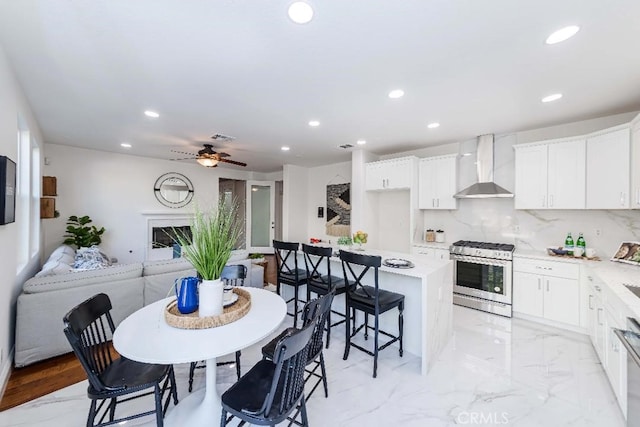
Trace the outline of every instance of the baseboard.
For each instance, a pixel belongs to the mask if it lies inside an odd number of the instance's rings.
[[[0,368],[0,401],[4,395],[10,376],[14,352],[14,346],[11,350],[7,356],[4,360],[2,365]]]
[[[564,330],[584,335],[588,335],[588,331],[584,328],[560,322],[552,321],[546,319],[517,312],[513,312],[512,317],[521,319],[529,321]]]

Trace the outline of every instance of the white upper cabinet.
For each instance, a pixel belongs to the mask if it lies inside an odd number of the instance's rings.
[[[371,191],[384,190],[409,189],[412,187],[414,179],[416,157],[406,157],[367,163],[366,166],[366,177],[365,182],[366,186],[366,190]]]
[[[631,207],[635,209],[640,209],[640,115],[632,122],[631,135],[631,139],[632,165],[634,165],[631,171]]]
[[[420,159],[419,166],[419,190],[418,203],[419,209],[457,209],[457,200],[453,197],[457,191],[457,155],[442,156]]]
[[[546,208],[547,190],[547,145],[536,145],[532,146],[522,147],[515,146],[515,199],[514,203],[516,209],[541,209]]]
[[[585,164],[586,148],[585,139],[552,144],[548,145],[548,192],[547,207],[551,209],[581,209],[585,207]]]
[[[625,209],[630,207],[630,128],[625,128],[588,137],[587,142],[587,153],[586,208],[591,209]]]
[[[585,139],[578,139],[569,141],[537,144],[519,147],[515,145],[515,209],[583,209],[585,205]]]

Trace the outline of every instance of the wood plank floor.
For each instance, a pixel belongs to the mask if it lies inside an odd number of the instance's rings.
[[[6,389],[0,401],[0,412],[58,390],[86,379],[86,375],[80,364],[73,353],[70,353],[56,357],[22,368],[13,368]],[[265,276],[268,283],[276,284],[276,261],[274,255],[266,255],[266,259],[268,263]]]

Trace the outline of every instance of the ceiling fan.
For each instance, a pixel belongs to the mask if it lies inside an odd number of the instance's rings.
[[[245,163],[227,159],[230,155],[223,152],[215,152],[212,144],[203,144],[204,148],[198,151],[197,154],[184,152],[175,150],[170,150],[173,152],[191,156],[189,157],[170,160],[190,160],[194,159],[201,165],[207,167],[217,167],[219,162],[227,163],[245,167],[248,165]]]

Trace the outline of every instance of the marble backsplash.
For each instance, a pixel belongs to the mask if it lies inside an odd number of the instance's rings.
[[[445,231],[447,243],[459,240],[474,240],[503,243],[513,243],[519,249],[544,251],[546,247],[562,245],[569,230],[576,241],[579,231],[583,233],[587,246],[595,248],[599,256],[606,258],[611,257],[622,241],[640,241],[640,211],[636,210],[514,210],[513,199],[460,199],[457,210],[443,211],[422,211],[425,228],[441,229]]]

